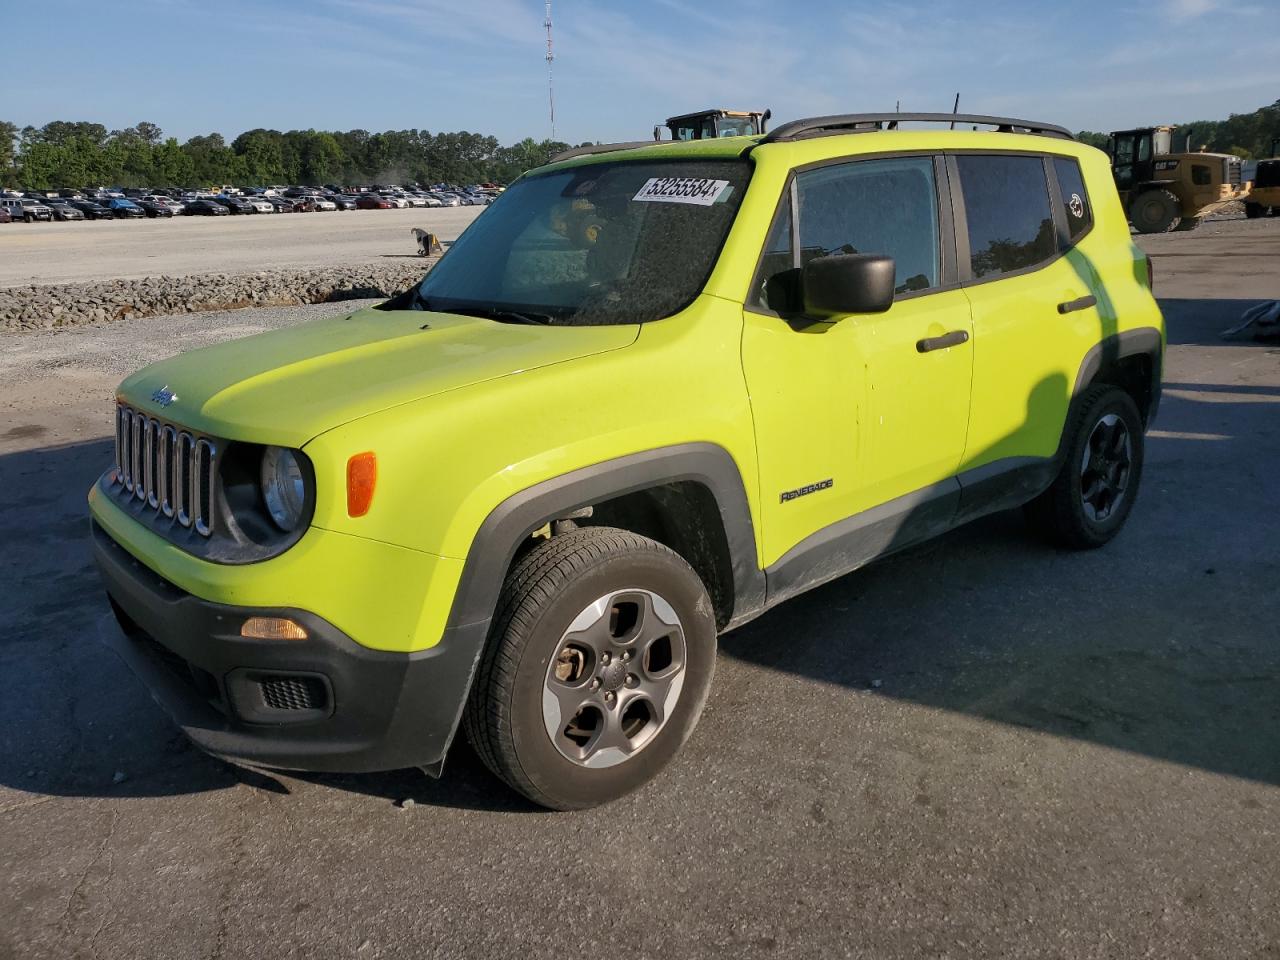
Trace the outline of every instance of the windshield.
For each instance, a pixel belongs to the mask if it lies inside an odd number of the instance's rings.
[[[418,305],[432,310],[479,311],[503,319],[529,319],[543,323],[585,325],[641,323],[669,316],[690,304],[706,282],[741,201],[751,169],[747,161],[735,160],[628,162],[596,164],[526,178],[510,187],[471,225],[418,287]]]

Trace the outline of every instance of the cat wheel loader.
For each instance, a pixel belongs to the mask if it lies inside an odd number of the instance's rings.
[[[1172,147],[1173,126],[1158,126],[1111,133],[1112,170],[1120,196],[1134,228],[1141,234],[1195,229],[1202,217],[1248,195],[1250,183],[1241,181],[1242,160],[1232,155],[1203,152],[1174,152]]]

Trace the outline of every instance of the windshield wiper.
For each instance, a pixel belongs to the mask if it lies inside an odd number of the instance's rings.
[[[552,319],[549,315],[512,310],[504,308],[479,306],[456,306],[444,307],[439,306],[431,308],[443,312],[484,318],[506,323],[516,323],[534,325],[549,325]]]
[[[413,303],[416,309],[457,314],[491,319],[501,322],[535,325],[550,325],[553,319],[551,315],[524,311],[520,311],[494,306],[472,305],[461,305],[451,306],[440,303],[435,303],[423,296],[420,290],[415,290]]]

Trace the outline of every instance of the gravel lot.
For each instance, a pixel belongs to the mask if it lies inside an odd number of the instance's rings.
[[[443,240],[454,240],[484,207],[376,210],[298,214],[209,217],[179,217],[165,220],[60,222],[4,225],[0,230],[0,288],[33,283],[57,283],[136,278],[161,275],[174,276],[216,272],[230,273],[300,267],[349,266],[414,255],[416,248],[409,229],[417,226],[435,233]]]
[[[1100,554],[1056,554],[1026,537],[1018,514],[998,515],[797,599],[723,639],[710,706],[680,761],[640,794],[595,812],[547,815],[503,790],[465,749],[456,751],[441,782],[410,772],[358,777],[271,775],[232,768],[190,749],[128,672],[95,639],[106,609],[86,551],[84,492],[109,459],[109,399],[117,379],[140,364],[179,349],[334,312],[334,305],[124,321],[104,327],[0,336],[0,642],[0,957],[581,957],[610,951],[641,957],[775,957],[1262,958],[1280,954],[1280,516],[1275,499],[1280,468],[1280,345],[1218,339],[1258,297],[1280,297],[1280,219],[1154,239],[1158,288],[1170,327],[1165,400],[1149,445],[1144,490],[1125,534]],[[311,219],[354,224],[350,214]]]

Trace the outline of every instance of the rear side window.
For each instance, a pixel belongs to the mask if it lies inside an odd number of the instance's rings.
[[[1057,255],[1057,241],[1043,161],[1040,157],[1004,155],[997,156],[957,155],[967,226],[972,271],[974,279],[989,278],[1032,267]]]
[[[1089,231],[1093,222],[1091,207],[1078,162],[1072,158],[1062,157],[1055,157],[1053,162],[1063,206],[1070,244],[1075,244]]]

